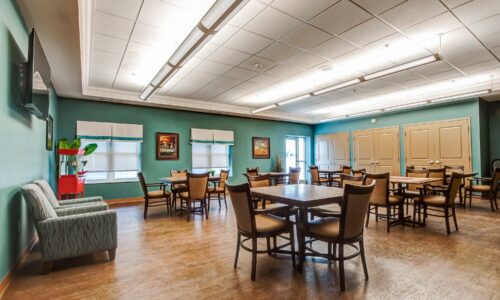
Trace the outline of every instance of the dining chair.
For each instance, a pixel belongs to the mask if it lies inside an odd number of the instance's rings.
[[[349,166],[342,166],[342,173],[340,174],[350,175],[352,171],[352,168]],[[341,181],[340,176],[338,177],[336,177],[331,180],[333,185],[334,186],[341,187]]]
[[[171,191],[173,195],[172,207],[176,210],[177,210],[177,197],[180,193],[181,192],[186,191],[188,185],[184,184],[174,184],[172,185],[171,186]],[[188,172],[187,169],[183,169],[179,170],[171,169],[170,171],[171,177],[186,177]]]
[[[218,182],[213,184],[215,185],[214,186],[210,186],[208,190],[208,209],[210,209],[210,203],[211,197],[214,193],[215,194],[217,195],[217,199],[219,203],[219,208],[221,208],[221,195],[223,195],[224,205],[225,203],[225,207],[227,210],[226,191],[226,184],[229,174],[229,170],[221,170],[220,173],[220,178]]]
[[[500,168],[500,159],[494,159],[491,161],[490,168],[491,174],[493,174],[495,169],[498,167]]]
[[[254,281],[256,277],[256,272],[257,254],[264,253],[272,254],[275,253],[282,253],[291,254],[293,267],[295,267],[295,252],[294,231],[293,226],[290,220],[289,206],[282,206],[274,208],[262,209],[258,210],[254,209],[253,202],[250,192],[250,188],[248,184],[240,184],[242,185],[227,186],[232,204],[235,213],[237,226],[237,241],[234,268],[237,268],[240,247],[252,253],[252,259],[251,280]],[[278,236],[282,237],[281,234],[290,234],[285,244],[279,246],[275,243],[272,249],[269,242],[270,238],[276,240]],[[267,250],[258,250],[257,241],[260,238],[266,238],[267,242]],[[243,244],[250,239],[252,243],[251,249]],[[271,213],[277,213],[284,214],[285,218],[281,218]],[[291,251],[282,250],[287,247],[291,247]]]
[[[301,168],[299,167],[295,168],[291,167],[289,169],[289,175],[288,184],[299,184],[300,182],[300,176]]]
[[[455,172],[458,173],[463,174],[465,173],[464,169],[465,169],[463,165],[447,165],[443,167],[446,169],[446,175],[445,182],[444,186],[447,187],[448,186],[450,182],[451,174]],[[464,209],[465,208],[466,204],[463,196],[465,187],[466,179],[465,181],[466,177],[465,175],[462,180],[462,183],[459,190],[459,202],[461,206],[462,204]]]
[[[419,198],[420,196],[420,191],[417,189],[423,187],[422,185],[418,184],[407,184],[406,187],[403,192],[403,196],[406,203],[406,212],[408,215],[410,201],[414,201],[414,200]],[[427,178],[429,175],[429,169],[416,169],[412,166],[406,168],[406,177]]]
[[[366,174],[366,169],[364,168],[356,170],[353,169],[352,171],[352,175],[355,176],[360,176],[364,174],[365,172]]]
[[[265,175],[261,175],[251,176],[252,175],[247,176],[248,183],[251,188],[260,187],[267,187],[272,185],[272,179],[270,175],[271,174],[263,174]],[[253,198],[254,208],[257,209],[260,202],[262,206],[262,208],[266,208],[266,202],[268,202],[264,199],[257,198]]]
[[[377,183],[373,182],[367,186],[363,186],[347,184],[344,189],[343,199],[341,206],[341,213],[339,217],[331,217],[314,220],[308,223],[308,229],[305,234],[314,241],[320,241],[328,243],[328,254],[320,253],[311,247],[305,247],[310,251],[315,254],[330,260],[339,260],[340,286],[341,290],[345,291],[344,261],[360,255],[365,277],[365,281],[369,279],[368,271],[366,261],[363,235],[364,229],[363,224],[368,212],[370,200],[376,184]],[[351,245],[355,243],[359,243],[359,251],[351,255],[346,256],[344,250],[344,245]],[[335,253],[338,244],[338,257]],[[334,252],[330,251],[333,245]]]
[[[340,216],[340,208],[338,204],[328,204],[309,208],[310,215],[310,219],[313,220],[316,216],[319,217]],[[341,187],[344,188],[346,184],[357,185],[363,185],[364,176],[353,176],[345,174],[340,174],[341,183]]]
[[[207,194],[209,176],[209,172],[197,174],[187,172],[187,190],[180,193],[181,203],[181,211],[187,211],[187,220],[189,223],[190,219],[191,213],[198,213],[202,215],[202,217],[204,213],[206,219],[208,219]],[[196,207],[196,202],[200,202],[200,206]]]
[[[428,169],[428,177],[431,178],[437,178],[442,180],[434,182],[432,184],[444,186],[446,183],[446,168],[444,167],[442,168],[440,168]]]
[[[367,173],[365,176],[363,184],[368,185],[375,181],[375,186],[369,202],[369,204],[366,221],[366,227],[368,226],[370,214],[374,214],[377,223],[379,218],[385,218],[387,221],[387,232],[390,232],[391,223],[401,220],[403,227],[405,224],[403,206],[404,208],[404,197],[397,195],[392,195],[391,192],[400,190],[392,190],[389,188],[390,178],[390,173],[371,174]],[[391,213],[391,209],[396,210],[397,208],[398,219],[394,218]],[[383,207],[387,210],[385,214],[379,214],[378,209],[379,207]],[[373,207],[374,212],[371,211]]]
[[[166,205],[167,207],[167,212],[170,216],[171,212],[171,193],[165,190],[163,183],[146,183],[145,178],[143,172],[138,172],[138,176],[144,196],[144,219],[148,218],[147,217],[148,208],[150,207]],[[149,188],[159,187],[159,190],[150,191]]]
[[[450,183],[447,188],[439,187],[434,187],[427,185],[419,189],[420,191],[420,196],[418,201],[416,201],[413,213],[413,227],[415,227],[415,218],[417,213],[420,214],[423,207],[424,215],[424,224],[425,224],[428,216],[445,217],[446,230],[448,235],[450,234],[450,229],[449,218],[453,217],[454,224],[457,232],[458,228],[455,210],[455,199],[458,193],[463,178],[463,174],[457,173],[452,173]],[[441,215],[429,214],[429,210],[444,213]]]
[[[309,166],[309,170],[311,175],[311,180],[312,184],[319,185],[325,184],[329,184],[330,180],[328,178],[324,178],[320,177],[319,172],[318,166]]]
[[[499,209],[497,200],[498,188],[500,177],[500,167],[498,167],[494,170],[492,178],[479,177],[475,177],[471,179],[469,179],[470,185],[465,188],[469,193],[469,207],[471,207],[472,199],[472,193],[475,192],[488,193],[488,198],[490,202],[491,210],[494,211]]]
[[[259,169],[258,167],[254,168],[248,168],[247,166],[246,171],[246,175],[249,176],[255,176],[259,175]]]

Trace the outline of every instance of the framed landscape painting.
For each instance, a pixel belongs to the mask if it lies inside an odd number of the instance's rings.
[[[270,138],[260,137],[253,137],[252,140],[252,154],[254,159],[269,159],[270,157]]]
[[[168,133],[156,132],[156,160],[179,160],[179,134],[175,133]]]
[[[52,116],[49,115],[46,121],[46,150],[52,150],[53,148],[53,120]]]

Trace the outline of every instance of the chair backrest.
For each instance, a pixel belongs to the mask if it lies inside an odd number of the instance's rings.
[[[344,188],[344,192],[342,204],[340,226],[339,231],[341,239],[350,239],[355,238],[363,234],[365,216],[366,218],[369,202],[377,182],[373,182],[369,185],[365,186],[359,186],[347,184]]]
[[[408,177],[427,178],[429,175],[429,170],[427,169],[423,169],[407,168],[406,171],[406,176]],[[407,186],[407,190],[413,191],[417,191],[417,188],[421,188],[423,186],[420,184],[408,184]]]
[[[219,187],[224,188],[225,188],[226,184],[229,174],[229,170],[224,170],[224,169],[220,171],[220,179],[218,185]]]
[[[49,184],[46,180],[40,179],[42,180],[35,180],[33,183],[39,186],[49,201],[51,205],[55,208],[59,207],[60,205],[58,200]]]
[[[444,184],[446,183],[445,178],[446,180],[446,168],[442,167],[444,168],[428,169],[428,177],[431,178],[438,178],[442,180],[434,183],[445,185]]]
[[[342,166],[342,173],[345,174],[350,175],[352,170],[353,169],[349,166]]]
[[[57,214],[47,198],[44,193],[38,185],[34,184],[27,184],[22,187],[21,190],[27,204],[29,213],[35,224],[46,220],[52,218],[56,218]]]
[[[237,225],[240,230],[249,233],[255,232],[255,219],[252,199],[250,193],[250,189],[249,185],[245,183],[240,185],[227,185],[233,209],[235,213]]]
[[[500,178],[500,167],[496,167],[493,173],[492,180],[492,190],[493,192],[497,192]]]
[[[367,173],[364,180],[363,185],[371,185],[375,180],[375,186],[373,192],[371,196],[370,203],[374,204],[383,205],[387,204],[389,197],[389,189],[390,173],[386,173],[374,174]]]
[[[346,184],[357,185],[363,185],[364,177],[365,176],[353,176],[344,174],[340,174],[340,185],[343,189]]]
[[[458,192],[461,187],[464,176],[460,173],[455,173],[455,172],[451,174],[450,182],[449,180],[448,190],[447,194],[448,198],[447,200],[449,205],[454,205],[456,196],[457,196]]]
[[[265,175],[252,176],[248,176],[248,180],[250,187],[254,188],[255,187],[262,187],[271,186],[271,178],[270,174],[263,174]]]
[[[259,175],[259,169],[258,167],[256,168],[246,168],[246,175],[249,176],[255,176]]]
[[[449,179],[451,179],[451,174],[455,172],[456,173],[464,174],[464,166],[462,165],[447,165],[443,167],[446,169],[446,175],[450,175],[450,178],[445,178],[445,183],[449,183]],[[462,185],[466,184],[465,183],[465,176],[463,179]]]
[[[312,183],[319,183],[320,181],[319,171],[318,166],[309,166],[310,173],[311,175],[311,179]]]
[[[300,167],[294,168],[290,167],[289,170],[289,178],[288,183],[291,184],[298,184],[300,180],[300,175],[301,169]]]
[[[144,174],[141,170],[137,175],[138,175],[139,181],[145,197],[148,195],[148,190],[147,188],[145,179]]]
[[[500,159],[494,159],[493,161],[492,159],[491,166],[491,174],[494,174],[496,168],[500,168]]]
[[[205,200],[207,191],[209,176],[209,172],[197,174],[187,172],[187,182],[189,197],[192,200]]]
[[[353,169],[352,172],[353,176],[360,176],[364,174],[365,172],[366,174],[366,169],[364,168],[356,170]]]

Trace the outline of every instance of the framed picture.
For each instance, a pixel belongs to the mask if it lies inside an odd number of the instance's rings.
[[[156,132],[156,160],[179,160],[179,133],[168,133]]]
[[[270,138],[260,137],[253,137],[252,140],[252,154],[254,159],[269,159],[270,157]]]
[[[52,150],[53,148],[53,120],[52,116],[49,115],[46,121],[46,150]]]

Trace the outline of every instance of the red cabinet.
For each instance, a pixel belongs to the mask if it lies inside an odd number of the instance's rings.
[[[74,149],[58,149],[59,165],[58,192],[58,198],[61,199],[64,197],[67,198],[74,195],[76,198],[84,196],[84,173],[81,169],[81,159],[84,153],[84,150]]]

